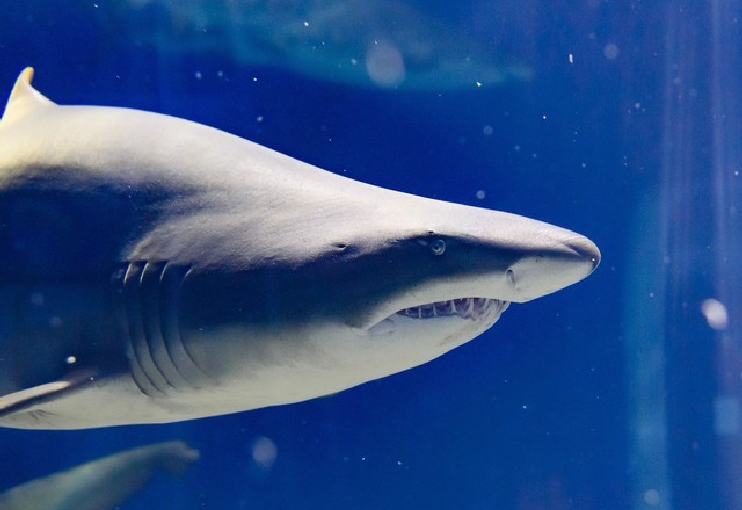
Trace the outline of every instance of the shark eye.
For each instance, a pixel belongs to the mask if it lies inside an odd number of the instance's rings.
[[[446,249],[446,245],[445,241],[441,239],[437,239],[429,244],[430,249],[434,255],[439,256],[444,253]]]

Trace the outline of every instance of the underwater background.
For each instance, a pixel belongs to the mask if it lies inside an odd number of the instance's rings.
[[[356,12],[341,0],[186,0],[56,1],[4,2],[0,23],[0,92],[8,94],[21,68],[36,68],[35,87],[57,103],[123,106],[169,114],[213,126],[353,179],[423,196],[517,213],[575,230],[593,239],[603,252],[603,263],[589,279],[555,294],[509,309],[495,326],[479,338],[421,367],[317,400],[176,424],[52,432],[0,429],[0,490],[137,445],[179,439],[202,452],[199,461],[181,478],[159,477],[120,509],[178,509],[531,510],[740,508],[741,432],[739,344],[740,232],[738,217],[741,119],[740,2],[561,0],[368,1]],[[310,61],[290,43],[296,22],[333,8],[325,23],[350,29],[333,40],[333,27],[317,39],[331,47],[326,61]],[[380,63],[368,59],[356,74],[333,73],[333,58],[347,58],[369,26],[389,43]],[[441,79],[447,59],[457,59],[456,48],[473,55],[460,80]],[[708,303],[725,305],[729,319],[720,326],[708,318]],[[402,12],[391,21],[377,13]]]

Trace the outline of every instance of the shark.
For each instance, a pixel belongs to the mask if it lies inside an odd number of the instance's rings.
[[[173,475],[183,474],[200,455],[198,451],[179,441],[174,441],[147,445],[117,453],[70,469],[28,482],[0,493],[0,510],[112,510],[128,499],[146,485],[156,473],[163,472]]]
[[[117,107],[56,105],[32,87],[33,68],[27,68],[17,77],[0,124],[0,426],[33,429],[70,429],[181,421],[297,402],[333,394],[428,362],[484,333],[512,303],[523,303],[557,291],[589,276],[600,262],[601,252],[590,239],[564,228],[514,214],[434,200],[362,183],[318,168],[217,129],[161,114]]]
[[[160,54],[172,55],[215,53],[230,56],[238,65],[278,69],[313,79],[364,88],[428,91],[475,90],[479,87],[532,80],[534,73],[532,68],[511,57],[498,56],[495,50],[467,35],[465,30],[429,14],[410,3],[398,0],[201,0],[185,2],[167,2],[160,0],[129,0],[115,6],[113,19],[120,19],[117,31],[138,46],[153,48]]]

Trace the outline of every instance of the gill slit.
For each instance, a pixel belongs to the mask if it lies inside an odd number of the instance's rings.
[[[133,380],[142,393],[151,396],[163,395],[186,388],[199,388],[209,384],[209,379],[196,364],[183,343],[179,326],[179,297],[183,282],[190,268],[186,266],[174,265],[164,262],[129,262],[120,273],[120,278],[115,278],[120,296],[119,314]]]

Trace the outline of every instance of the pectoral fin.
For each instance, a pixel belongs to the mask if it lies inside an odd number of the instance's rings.
[[[16,392],[0,396],[0,417],[10,415],[22,411],[39,404],[65,396],[71,392],[76,391],[92,383],[96,379],[97,371],[84,369],[72,373],[59,380],[24,389]]]

